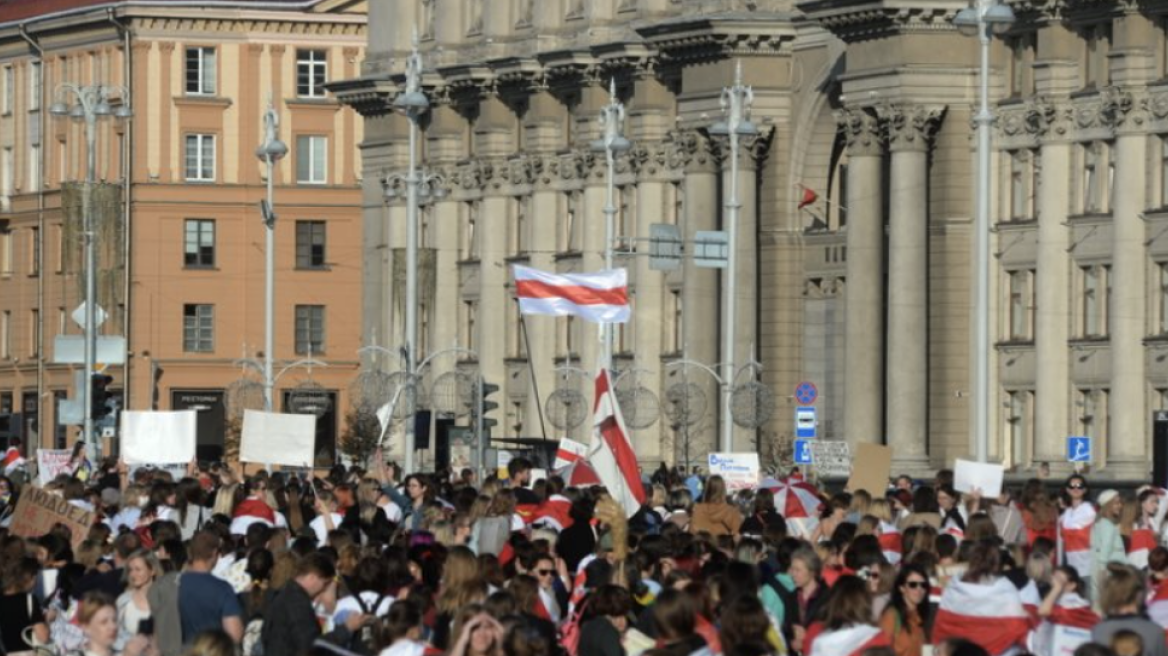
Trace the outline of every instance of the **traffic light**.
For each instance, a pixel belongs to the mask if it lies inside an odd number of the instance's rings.
[[[108,387],[113,381],[112,376],[101,374],[94,374],[91,379],[90,392],[90,399],[91,417],[95,420],[102,418],[109,414],[110,410],[107,406],[108,394]]]
[[[481,423],[481,429],[484,434],[489,433],[492,427],[498,425],[498,421],[487,416],[494,410],[499,408],[499,403],[488,399],[490,395],[498,392],[500,389],[499,385],[484,382],[480,382],[480,394],[478,406],[476,409]]]

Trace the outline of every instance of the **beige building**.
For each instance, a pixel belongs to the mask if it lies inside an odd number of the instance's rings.
[[[401,335],[404,312],[399,291],[406,207],[383,199],[382,179],[405,170],[408,122],[390,110],[417,24],[432,109],[423,122],[422,160],[453,192],[423,209],[421,246],[437,264],[420,312],[426,352],[454,344],[473,350],[486,379],[504,385],[500,435],[540,435],[539,408],[555,390],[576,387],[591,399],[589,383],[555,370],[558,365],[594,369],[598,345],[594,328],[565,319],[531,318],[529,350],[520,329],[508,267],[515,262],[557,271],[596,271],[603,261],[604,158],[589,149],[611,78],[628,110],[627,134],[635,145],[617,166],[619,259],[630,271],[635,321],[618,331],[617,365],[658,398],[663,417],[634,433],[642,461],[700,459],[717,439],[717,385],[700,368],[675,366],[680,357],[712,366],[729,355],[742,364],[756,351],[777,410],[758,432],[739,428],[734,446],[741,451],[788,440],[793,432],[796,387],[801,380],[817,384],[820,437],[892,444],[898,468],[926,471],[972,453],[973,162],[972,115],[977,89],[977,40],[960,35],[951,22],[963,1],[827,0],[386,0],[370,4],[370,53],[359,76],[335,86],[338,97],[364,115],[365,288],[363,333]],[[1168,48],[1165,36],[1168,2],[1011,2],[1020,21],[992,46],[991,92],[996,110],[992,200],[991,457],[1024,470],[1046,460],[1065,471],[1065,437],[1090,434],[1098,476],[1142,479],[1150,468],[1151,411],[1168,405],[1168,203]],[[650,224],[673,223],[686,238],[723,226],[730,168],[725,144],[708,134],[737,61],[754,92],[753,120],[762,130],[742,151],[738,256],[740,291],[734,354],[720,353],[721,274],[691,264],[668,274],[650,269],[647,256]],[[687,413],[677,411],[679,381],[698,385]],[[586,439],[588,422],[548,433]],[[526,371],[530,359],[538,375],[539,404]],[[819,199],[800,209],[807,188]]]
[[[262,115],[272,100],[289,153],[275,169],[276,236],[275,371],[310,356],[324,365],[290,368],[277,382],[276,409],[289,407],[289,391],[312,385],[323,389],[331,403],[319,423],[318,463],[331,463],[358,360],[360,301],[360,155],[354,146],[364,138],[361,118],[329,97],[323,86],[331,79],[355,76],[365,51],[366,18],[363,0],[309,0],[294,2],[215,1],[198,3],[53,0],[0,5],[0,334],[0,418],[6,418],[10,435],[24,435],[26,443],[60,447],[74,438],[56,412],[58,398],[74,397],[74,365],[55,364],[54,337],[81,333],[69,316],[80,303],[84,276],[78,185],[87,172],[84,123],[49,115],[51,103],[75,100],[59,91],[63,83],[125,87],[112,95],[115,106],[128,100],[134,115],[130,121],[104,120],[98,123],[95,221],[99,255],[98,299],[109,315],[100,332],[127,337],[126,365],[110,365],[114,391],[128,409],[198,409],[200,456],[214,458],[222,451],[228,407],[257,407],[258,376],[235,361],[262,358],[264,339],[265,232],[258,205],[266,192],[266,167],[254,155],[264,136]]]

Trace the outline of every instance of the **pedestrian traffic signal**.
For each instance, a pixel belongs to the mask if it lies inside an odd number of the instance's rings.
[[[91,418],[95,420],[104,417],[110,413],[110,409],[107,407],[108,393],[108,387],[113,381],[113,377],[105,374],[94,374],[91,379],[90,392],[90,400]]]

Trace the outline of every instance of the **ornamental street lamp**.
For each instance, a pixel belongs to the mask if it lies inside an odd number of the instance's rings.
[[[599,120],[604,132],[603,137],[591,143],[592,151],[604,152],[606,157],[606,203],[603,211],[605,216],[605,268],[611,270],[614,266],[615,217],[617,210],[615,203],[615,162],[617,154],[628,151],[631,147],[629,140],[623,136],[623,131],[625,116],[625,107],[617,98],[615,80],[610,82],[610,102],[600,110]],[[603,357],[604,367],[611,369],[612,363],[613,327],[611,323],[602,324]]]
[[[275,260],[274,237],[276,217],[274,206],[274,176],[275,164],[287,154],[288,146],[278,138],[279,117],[271,100],[263,117],[266,139],[256,150],[257,157],[266,164],[267,198],[261,204],[261,216],[265,226],[266,240],[265,283],[265,336],[264,359],[264,382],[265,412],[272,412],[274,405],[274,379],[273,372],[274,344],[274,268]]]

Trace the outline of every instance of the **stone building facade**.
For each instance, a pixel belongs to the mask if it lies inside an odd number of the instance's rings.
[[[580,384],[563,367],[595,368],[595,329],[566,319],[529,318],[530,350],[522,336],[507,265],[518,262],[548,270],[587,271],[602,268],[605,185],[603,156],[590,150],[611,79],[628,110],[627,134],[634,146],[617,164],[619,260],[630,272],[635,320],[618,332],[616,367],[658,398],[662,418],[633,434],[644,462],[700,460],[717,440],[718,386],[701,368],[677,366],[682,358],[712,367],[730,354],[736,364],[756,357],[777,404],[773,416],[758,430],[738,429],[734,447],[769,454],[792,437],[797,383],[816,383],[820,437],[889,443],[898,468],[923,472],[972,453],[974,146],[971,118],[977,99],[977,43],[951,25],[962,1],[832,0],[388,0],[370,4],[370,50],[361,76],[333,86],[338,97],[364,114],[365,263],[364,334],[402,335],[403,312],[394,274],[405,236],[405,206],[384,199],[381,180],[405,170],[409,124],[391,107],[416,25],[433,109],[423,121],[422,161],[453,193],[424,207],[421,247],[434,257],[431,291],[420,310],[425,353],[456,344],[476,352],[474,365],[505,390],[504,435],[539,435],[539,410],[553,390]],[[1142,478],[1150,467],[1151,410],[1168,406],[1168,214],[1168,101],[1165,2],[1011,1],[1020,20],[992,45],[991,92],[996,113],[992,197],[990,456],[1022,471],[1045,461],[1064,468],[1066,436],[1094,436],[1094,467],[1110,478]],[[685,238],[723,227],[730,180],[727,148],[708,129],[720,116],[719,96],[739,65],[754,94],[752,119],[761,129],[741,153],[736,352],[720,353],[721,276],[690,261],[673,273],[650,270],[647,255],[651,223],[674,223]],[[692,425],[666,413],[679,381],[697,385],[706,406]],[[588,420],[572,429],[547,431],[587,440]],[[531,362],[542,398],[529,383]]]
[[[272,101],[281,119],[280,135],[290,152],[275,168],[276,236],[275,371],[310,354],[329,366],[293,367],[278,381],[275,408],[289,408],[288,392],[310,381],[324,390],[332,405],[319,422],[318,463],[333,463],[361,343],[356,318],[360,311],[360,160],[355,145],[363,139],[361,118],[326,95],[327,80],[355,76],[366,46],[364,2],[356,0],[191,3],[78,0],[35,1],[0,4],[0,202],[0,437],[21,436],[28,448],[70,446],[77,432],[62,421],[56,401],[81,397],[73,376],[82,366],[56,363],[55,336],[81,334],[70,316],[84,296],[79,183],[87,173],[84,123],[49,115],[51,103],[75,99],[59,92],[63,83],[125,87],[134,117],[128,121],[102,120],[97,126],[99,302],[110,316],[99,332],[127,337],[126,364],[107,363],[114,393],[128,409],[198,409],[200,458],[222,458],[231,390],[244,388],[238,399],[249,408],[263,407],[257,373],[241,368],[238,359],[260,359],[264,341],[265,230],[258,204],[266,193],[266,167],[254,155],[263,138],[263,112]],[[111,100],[115,106],[128,100],[119,89]]]

